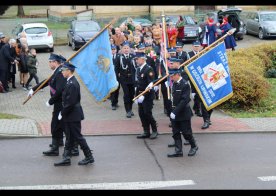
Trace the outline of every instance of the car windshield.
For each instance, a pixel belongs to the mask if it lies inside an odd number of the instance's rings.
[[[24,31],[28,34],[39,34],[46,33],[47,32],[47,28],[41,27],[31,27],[33,28],[28,28]]]
[[[270,13],[268,14],[262,14],[260,15],[260,19],[263,21],[276,21],[276,13]]]
[[[189,24],[194,25],[195,23],[193,19],[191,19],[193,18],[188,16],[188,18],[186,15],[185,20],[185,24]]]
[[[84,22],[80,23],[76,23],[75,27],[75,31],[80,32],[84,32],[97,31],[99,30],[98,26],[94,23]]]

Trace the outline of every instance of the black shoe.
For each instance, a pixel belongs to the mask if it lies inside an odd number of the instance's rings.
[[[58,149],[56,150],[51,149],[47,151],[45,151],[44,150],[43,155],[48,156],[59,156],[59,150]]]
[[[143,133],[143,134],[137,136],[138,139],[150,138],[150,134]]]
[[[13,85],[12,88],[16,89],[16,86]]]
[[[55,163],[54,162],[54,166],[70,166],[71,165],[71,161],[70,158],[68,159],[63,159],[62,161]]]
[[[209,121],[209,125],[212,125],[211,121]]]
[[[116,106],[112,106],[112,110],[116,110]]]
[[[189,154],[188,152],[188,156],[194,156],[196,153],[198,149],[198,146],[195,147],[190,149]]]
[[[190,142],[187,140],[185,140],[183,144],[186,145],[190,145]]]
[[[134,116],[134,114],[131,110],[131,116]]]
[[[167,157],[173,158],[174,157],[183,157],[183,152],[177,152],[179,153],[174,152],[172,153],[167,154]]]
[[[64,144],[63,140],[59,140],[59,147],[64,146]],[[53,147],[52,144],[49,144],[49,147]]]
[[[202,127],[201,128],[201,129],[205,129],[209,128],[209,123],[206,121],[205,121]]]
[[[156,132],[152,132],[151,136],[150,134],[150,139],[156,139],[158,135],[158,134],[157,130]]]
[[[127,118],[131,118],[131,112],[127,112],[126,115]]]
[[[81,161],[78,162],[78,165],[86,165],[90,163],[93,163],[94,162],[94,158],[92,157],[87,157]]]
[[[171,142],[173,143],[168,144],[168,147],[175,147],[175,142]]]
[[[199,112],[194,113],[199,117],[202,117],[202,114]]]

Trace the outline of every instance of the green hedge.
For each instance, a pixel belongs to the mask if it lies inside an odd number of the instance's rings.
[[[227,53],[234,96],[219,107],[248,109],[253,106],[257,106],[264,100],[268,98],[271,86],[265,77],[267,75],[267,71],[271,70],[273,67],[273,58],[275,54],[276,48],[276,42],[272,43],[259,45],[249,48],[243,49],[239,49],[235,51],[228,51]]]

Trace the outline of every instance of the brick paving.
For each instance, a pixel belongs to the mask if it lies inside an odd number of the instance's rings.
[[[0,135],[23,136],[50,136],[50,127],[52,107],[47,108],[45,104],[49,97],[49,87],[46,87],[43,92],[40,91],[34,96],[24,105],[22,103],[27,97],[28,91],[24,91],[19,84],[19,77],[17,72],[16,79],[16,89],[9,93],[0,93],[0,109],[2,113],[14,114],[23,117],[23,119],[5,120],[0,120]],[[82,98],[81,102],[85,115],[85,119],[82,123],[83,129],[83,133],[87,135],[105,135],[128,134],[140,134],[142,131],[141,123],[139,118],[137,105],[133,104],[133,110],[135,114],[134,118],[128,119],[125,117],[125,113],[123,105],[123,98],[122,88],[119,97],[119,108],[115,111],[111,110],[111,105],[109,100],[103,103],[99,104],[94,101],[92,96],[88,91],[82,82],[80,81]],[[246,119],[236,118],[236,119],[226,115],[221,111],[215,110],[211,117],[212,123],[209,129],[203,130],[200,128],[203,122],[201,117],[192,117],[192,127],[195,133],[234,132],[265,131],[276,131],[276,118],[254,118]],[[154,104],[153,114],[158,123],[158,128],[160,133],[171,133],[171,128],[168,127],[169,120],[163,112],[163,101],[162,100],[155,100]],[[39,62],[38,75],[40,81],[49,77],[51,73],[48,63],[49,53],[45,51],[38,51],[37,57]],[[55,53],[61,54],[67,58],[71,57],[75,53],[67,46],[55,46]],[[35,85],[33,80],[31,85]]]

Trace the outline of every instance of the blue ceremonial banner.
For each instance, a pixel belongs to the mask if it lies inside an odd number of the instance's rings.
[[[209,110],[217,106],[232,97],[233,93],[228,63],[225,46],[224,41],[213,48],[185,67],[185,70],[197,91],[207,110]]]
[[[108,31],[106,28],[101,34],[92,41],[82,48],[80,52],[69,61],[78,68],[76,70],[78,74],[90,92],[94,97],[97,102],[102,102],[106,100],[110,95],[114,91],[118,88],[118,82],[117,82],[113,64],[111,48],[109,40]]]

